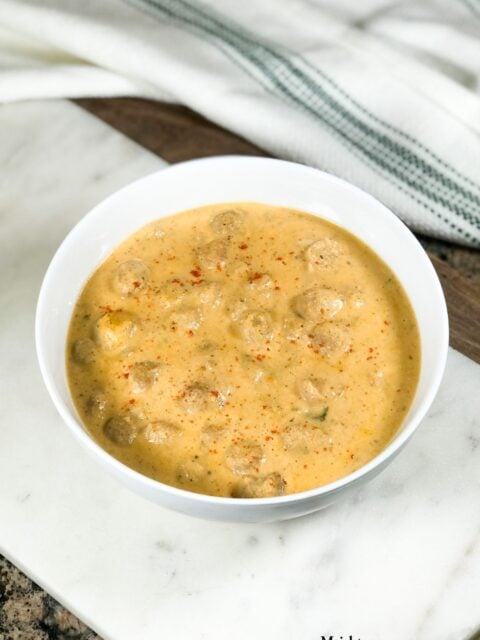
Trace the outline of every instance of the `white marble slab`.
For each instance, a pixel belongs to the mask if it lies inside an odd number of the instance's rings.
[[[162,165],[155,157],[70,104],[56,101],[0,107],[0,349],[2,356],[0,376],[0,550],[107,640],[225,640],[272,638],[279,640],[321,640],[321,635],[366,640],[462,640],[480,623],[480,366],[450,350],[446,379],[431,412],[410,444],[385,473],[349,500],[318,514],[300,520],[268,525],[235,525],[198,521],[165,511],[128,492],[102,472],[71,437],[56,414],[41,381],[34,352],[33,321],[38,288],[51,255],[69,228],[98,200],[121,185]]]

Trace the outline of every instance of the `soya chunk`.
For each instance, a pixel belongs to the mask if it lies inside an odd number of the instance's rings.
[[[232,497],[243,498],[260,498],[273,497],[281,495],[285,493],[286,482],[280,473],[273,472],[259,477],[251,476],[247,476],[239,482],[232,492]]]
[[[292,422],[285,426],[281,433],[281,440],[283,445],[286,450],[292,450],[298,453],[308,453],[310,448],[310,438],[305,423]]]
[[[220,397],[219,393],[208,385],[200,382],[198,382],[186,387],[180,397],[180,400],[185,412],[191,415],[202,412],[215,405],[219,406],[219,401]]]
[[[297,386],[298,396],[309,405],[316,405],[325,400],[325,380],[321,380],[314,378],[308,378],[299,380],[298,379]]]
[[[333,361],[338,360],[350,351],[352,344],[352,336],[351,329],[346,325],[342,323],[332,322],[327,322],[316,325],[312,332],[312,342],[315,348],[326,358]]]
[[[260,344],[272,338],[273,334],[273,319],[271,314],[267,311],[247,311],[239,317],[235,325],[235,329],[246,342],[251,345]]]
[[[202,446],[210,447],[215,444],[225,436],[227,432],[227,430],[225,426],[217,424],[206,424],[202,429],[200,439]]]
[[[335,317],[344,308],[344,297],[338,292],[333,289],[322,287],[313,287],[292,298],[291,306],[294,312],[301,317],[308,320],[329,320]]]
[[[258,472],[260,467],[266,460],[262,447],[254,442],[246,440],[230,445],[227,449],[225,455],[226,462],[229,468],[237,475],[246,475]]]
[[[180,278],[173,278],[162,283],[156,293],[156,300],[164,309],[169,309],[180,303],[186,295],[185,285]]]
[[[109,408],[109,402],[106,394],[99,390],[92,393],[88,398],[85,405],[85,409],[88,416],[89,416],[96,422],[100,421],[104,421],[107,415]]]
[[[275,283],[271,276],[267,273],[254,273],[249,276],[247,288],[247,293],[249,300],[253,305],[257,305],[261,307],[270,307],[275,298]]]
[[[92,363],[95,359],[96,347],[94,343],[90,338],[77,340],[74,344],[72,350],[72,356],[74,361],[79,364],[88,364]]]
[[[222,301],[223,289],[221,282],[208,281],[197,285],[195,285],[189,295],[189,301],[196,306],[200,305],[205,307],[208,309],[218,307]]]
[[[228,251],[227,244],[224,240],[218,239],[209,242],[197,248],[196,253],[198,263],[205,269],[221,271],[225,266],[227,262],[227,255]]]
[[[122,416],[120,415],[114,416],[107,420],[104,426],[103,431],[106,437],[115,444],[122,446],[127,446],[133,443],[140,429],[140,421],[135,416],[128,414]]]
[[[138,320],[136,316],[128,311],[116,310],[117,311],[107,312],[97,320],[94,330],[95,341],[101,348],[107,351],[115,351],[122,350],[128,347],[138,330]]]
[[[232,320],[237,321],[242,315],[248,311],[249,305],[247,300],[243,297],[233,296],[228,302],[226,309],[229,315]]]
[[[207,469],[196,459],[194,458],[185,462],[179,466],[176,475],[177,481],[184,485],[197,485],[202,483],[206,478],[208,474]]]
[[[193,331],[197,330],[201,325],[203,318],[200,310],[192,307],[182,307],[172,312],[169,316],[169,321],[173,327]]]
[[[112,275],[112,287],[115,292],[122,296],[128,296],[139,292],[145,288],[150,279],[150,270],[142,260],[135,258],[121,263],[114,271]]]
[[[310,271],[314,271],[328,269],[332,268],[337,262],[342,253],[341,248],[338,242],[332,238],[328,237],[324,237],[308,246],[304,252],[304,257],[307,267]]]
[[[139,362],[132,366],[129,371],[129,380],[133,392],[138,394],[148,390],[157,382],[160,372],[161,367],[158,363],[150,361],[142,361],[144,362]]]
[[[237,209],[229,209],[215,215],[210,224],[211,227],[214,233],[221,236],[229,238],[240,233],[244,230],[244,213]]]
[[[172,423],[164,420],[158,420],[149,423],[143,431],[143,436],[149,443],[157,445],[167,445],[180,436],[182,432],[180,428]]]
[[[310,340],[307,330],[309,323],[295,315],[291,315],[284,318],[282,322],[282,334],[289,342],[294,344],[296,343],[309,344]]]
[[[320,379],[313,377],[309,378],[301,379],[297,382],[297,391],[300,398],[308,405],[309,409],[319,412],[324,407],[326,403],[342,395],[344,391],[344,387],[338,379],[339,378]]]
[[[317,446],[324,436],[324,432],[318,425],[325,421],[328,415],[328,408],[326,407],[311,421],[298,421],[290,422],[281,430],[281,440],[285,449],[297,454],[306,454],[313,448]],[[315,424],[314,421],[315,419],[319,424]]]

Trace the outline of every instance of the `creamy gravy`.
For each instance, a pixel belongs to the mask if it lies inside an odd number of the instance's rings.
[[[322,219],[298,211],[255,203],[212,205],[164,218],[143,228],[123,242],[88,280],[73,313],[67,347],[67,367],[71,393],[81,418],[96,441],[120,461],[146,475],[171,485],[216,496],[263,497],[303,491],[331,482],[359,468],[383,450],[398,429],[412,402],[418,380],[420,355],[419,336],[413,310],[395,275],[367,246],[346,231]]]

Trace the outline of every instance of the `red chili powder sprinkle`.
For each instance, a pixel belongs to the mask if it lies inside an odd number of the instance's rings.
[[[190,271],[190,274],[194,276],[195,278],[199,278],[201,275],[201,270],[199,269],[194,269]]]
[[[239,245],[239,249],[244,250],[246,250],[248,247],[249,246],[245,243],[241,243],[243,244]]]

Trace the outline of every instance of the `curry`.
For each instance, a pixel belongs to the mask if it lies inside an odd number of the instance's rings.
[[[114,457],[139,472],[169,485],[216,496],[269,497],[311,489],[338,479],[361,467],[384,449],[400,427],[414,398],[419,372],[420,354],[419,335],[414,313],[402,286],[387,265],[365,244],[345,230],[321,218],[298,211],[256,203],[215,204],[166,217],[139,230],[117,247],[86,283],[73,312],[67,347],[67,370],[72,397],[82,421],[95,440]]]

